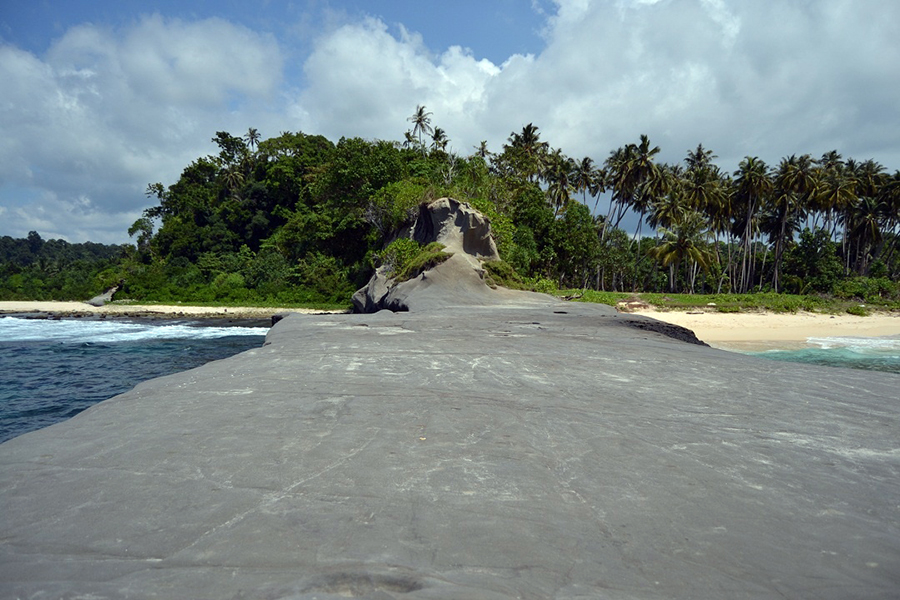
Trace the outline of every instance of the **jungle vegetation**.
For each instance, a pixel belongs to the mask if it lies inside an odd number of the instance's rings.
[[[402,142],[344,137],[335,143],[319,135],[288,131],[264,140],[255,128],[240,136],[218,131],[213,139],[219,153],[194,159],[173,184],[151,183],[145,193],[154,204],[128,230],[134,244],[110,247],[42,240],[34,231],[27,240],[0,239],[0,299],[82,299],[122,281],[118,297],[145,301],[347,305],[352,292],[365,284],[375,267],[397,253],[386,251],[394,233],[422,203],[447,195],[469,203],[489,217],[504,266],[494,271],[514,277],[518,285],[543,291],[571,288],[595,292],[721,294],[770,293],[831,296],[871,302],[900,300],[900,171],[891,172],[873,159],[857,160],[832,151],[820,156],[790,155],[771,165],[749,155],[730,173],[717,166],[715,152],[701,145],[687,151],[680,164],[659,163],[659,149],[644,134],[599,159],[570,157],[541,138],[540,129],[529,122],[494,153],[483,142],[465,156],[449,150],[448,132],[432,124],[432,114],[418,105]],[[622,223],[637,221],[637,227],[627,232]]]

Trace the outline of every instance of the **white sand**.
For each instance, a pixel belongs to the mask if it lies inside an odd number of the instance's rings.
[[[659,311],[650,309],[634,312],[690,329],[702,340],[715,347],[750,350],[779,347],[784,348],[801,347],[810,337],[868,337],[900,335],[900,314],[883,313],[862,317],[847,314],[835,315],[801,312],[794,314],[764,312],[754,313],[727,313],[711,312],[693,313],[673,311]]]
[[[300,308],[256,307],[223,307],[207,306],[108,304],[101,307],[96,307],[80,302],[28,302],[0,301],[0,313],[50,313],[60,315],[83,314],[87,313],[125,316],[154,314],[163,317],[174,317],[187,316],[201,318],[266,318],[276,314],[290,312],[308,314],[317,314],[343,311],[324,311]]]

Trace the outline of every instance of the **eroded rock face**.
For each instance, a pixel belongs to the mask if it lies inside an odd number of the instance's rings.
[[[396,311],[407,311],[416,297],[434,296],[434,289],[424,295],[425,289],[443,285],[449,293],[456,296],[457,303],[464,303],[469,296],[482,304],[492,291],[483,281],[482,260],[499,260],[499,254],[492,238],[489,220],[468,204],[449,198],[442,198],[421,206],[414,223],[400,232],[399,237],[408,237],[423,245],[433,242],[440,242],[454,255],[451,259],[409,281],[397,283],[387,277],[385,269],[379,268],[366,286],[355,293],[352,300],[355,313],[370,313],[385,309]]]
[[[499,260],[499,255],[492,237],[489,220],[467,203],[463,203],[451,198],[442,198],[420,207],[419,214],[411,230],[411,238],[424,245],[433,242],[444,244],[449,252],[466,254],[481,260]]]

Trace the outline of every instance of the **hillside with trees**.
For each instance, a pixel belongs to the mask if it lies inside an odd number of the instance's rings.
[[[570,157],[544,140],[533,123],[513,132],[496,154],[483,143],[466,157],[450,151],[448,133],[433,124],[431,113],[419,105],[402,142],[343,138],[335,143],[319,135],[286,132],[265,141],[254,128],[241,137],[219,131],[214,138],[219,154],[196,158],[173,184],[152,183],[146,193],[156,203],[128,230],[136,244],[118,249],[118,256],[98,256],[89,278],[95,292],[118,281],[125,282],[119,297],[153,301],[347,304],[352,292],[366,283],[395,232],[421,203],[447,195],[469,203],[490,218],[500,255],[526,286],[545,291],[568,288],[634,292],[743,293],[764,291],[860,298],[899,298],[900,171],[890,172],[874,160],[856,160],[832,151],[819,157],[791,155],[770,166],[757,157],[747,156],[732,174],[717,166],[715,153],[701,145],[686,151],[683,162],[669,165],[656,161],[660,150],[644,134],[599,159]],[[34,268],[34,260],[18,258],[12,242],[4,241],[0,263],[3,275],[0,297],[40,296],[10,280]],[[635,231],[625,231],[622,223],[638,219]],[[61,266],[76,269],[79,258]],[[75,290],[56,286],[63,296]]]

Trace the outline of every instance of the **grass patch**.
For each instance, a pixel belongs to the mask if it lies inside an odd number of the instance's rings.
[[[396,283],[406,281],[415,277],[427,270],[435,267],[451,257],[452,253],[444,252],[445,246],[436,241],[424,246],[408,238],[397,238],[375,257],[378,264],[386,267],[385,275]]]
[[[584,290],[580,291],[574,290],[568,290],[564,296],[575,296],[572,298],[576,301],[605,304],[611,306],[615,306],[619,303],[634,298],[634,294],[619,292],[612,292],[589,290]]]
[[[877,304],[868,304],[864,307],[859,307],[859,301],[815,295],[797,295],[766,292],[745,294],[678,294],[644,293],[635,294],[611,292],[600,292],[588,290],[561,290],[556,294],[561,297],[577,296],[576,300],[586,302],[595,302],[613,306],[622,301],[640,300],[659,310],[689,311],[694,310],[709,310],[723,313],[756,312],[766,311],[780,313],[795,313],[800,311],[830,314],[870,314],[874,311],[893,311],[900,310],[900,302],[884,301]]]
[[[444,252],[445,246],[437,242],[433,242],[421,248],[419,252],[410,258],[399,269],[395,269],[394,274],[392,277],[397,283],[409,280],[417,276],[423,272],[433,268],[442,263],[451,257],[452,253]]]

